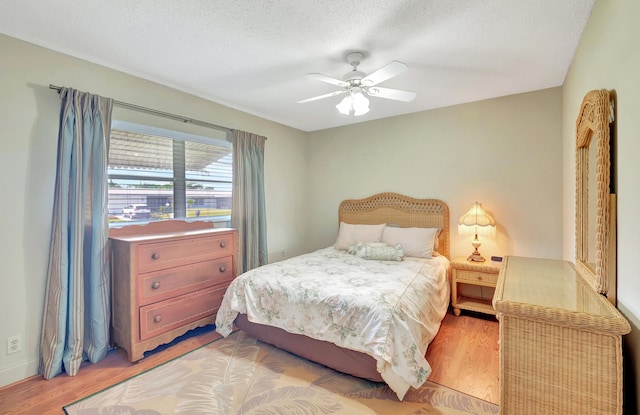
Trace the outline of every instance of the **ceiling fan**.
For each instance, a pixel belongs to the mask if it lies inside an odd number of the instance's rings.
[[[358,116],[365,114],[369,111],[369,100],[364,95],[406,102],[412,101],[416,96],[416,92],[388,88],[378,87],[377,85],[389,79],[398,75],[408,69],[407,65],[398,61],[393,61],[374,72],[368,75],[356,69],[364,57],[363,52],[350,52],[346,57],[348,63],[354,68],[343,76],[342,80],[317,73],[306,74],[311,78],[341,87],[343,89],[326,94],[298,101],[298,103],[305,103],[343,94],[348,94],[336,107],[341,114]]]

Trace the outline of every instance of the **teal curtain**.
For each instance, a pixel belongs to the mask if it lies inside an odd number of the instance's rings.
[[[63,371],[72,376],[76,374],[83,360],[88,360],[93,363],[105,357],[109,347],[110,295],[110,280],[108,256],[107,176],[109,136],[113,103],[111,99],[62,87],[56,178],[48,274],[41,338],[41,350],[40,371],[47,380]]]
[[[268,263],[264,182],[264,150],[266,138],[261,136],[241,131],[233,130],[233,187],[231,225],[238,230],[238,274]]]

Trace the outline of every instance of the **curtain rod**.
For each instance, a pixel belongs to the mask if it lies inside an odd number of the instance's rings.
[[[231,132],[232,129],[222,126],[207,122],[185,117],[165,112],[144,107],[120,101],[114,99],[113,101],[114,105],[138,111],[161,116],[167,118],[176,120],[191,124],[222,130],[226,132]],[[49,88],[55,90],[59,93],[63,87],[53,85],[49,83]]]

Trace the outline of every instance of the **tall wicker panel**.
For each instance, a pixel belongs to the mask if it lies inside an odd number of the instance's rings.
[[[519,415],[536,414],[591,415],[622,414],[622,336],[630,331],[629,322],[602,296],[597,294],[569,262],[563,261],[513,257],[507,257],[500,274],[493,302],[500,320],[500,399],[501,413]]]

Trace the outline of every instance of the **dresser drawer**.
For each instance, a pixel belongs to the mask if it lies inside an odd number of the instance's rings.
[[[220,257],[233,255],[234,249],[233,242],[233,238],[231,234],[221,235],[202,237],[197,237],[186,239],[176,239],[171,241],[142,244],[138,245],[138,272],[143,273],[155,271]]]
[[[465,281],[463,280],[470,281],[478,281],[487,283],[496,284],[498,279],[498,274],[480,272],[474,271],[460,270],[456,270],[456,280]]]
[[[149,305],[140,307],[140,339],[145,340],[172,330],[216,313],[221,303],[224,294],[228,285],[224,284]]]
[[[228,283],[234,278],[233,257],[230,256],[217,259],[210,260],[163,270],[138,275],[138,282],[139,304],[144,305],[191,292],[214,285]]]

